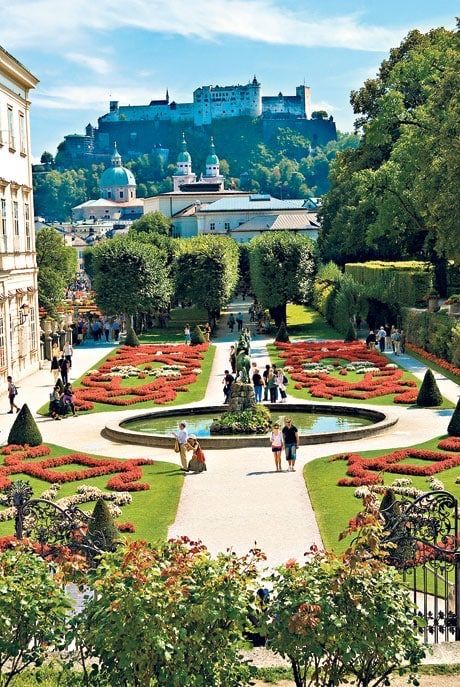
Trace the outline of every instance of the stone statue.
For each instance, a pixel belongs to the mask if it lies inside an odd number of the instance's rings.
[[[236,363],[237,377],[242,383],[247,384],[249,383],[249,373],[251,365],[250,357],[247,352],[242,348],[237,354],[236,359]]]

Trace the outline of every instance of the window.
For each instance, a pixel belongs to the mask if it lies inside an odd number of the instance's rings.
[[[6,368],[6,360],[5,339],[5,328],[4,313],[3,306],[1,306],[0,317],[0,368]]]
[[[124,198],[124,191],[120,191],[119,194],[120,199],[123,198]]]
[[[30,309],[30,326],[31,346],[31,350],[34,351],[37,349],[37,342],[36,321],[36,317],[35,308],[31,306]]]
[[[225,231],[230,231],[230,223],[225,221],[224,226]]]
[[[26,154],[26,138],[25,123],[25,119],[24,114],[20,112],[19,115],[19,137],[20,149],[20,153],[24,155]]]
[[[215,224],[216,223],[212,222],[210,224],[210,230],[213,231],[215,230]]]
[[[0,235],[6,238],[7,230],[7,221],[6,202],[6,198],[2,197],[0,200]]]
[[[19,206],[18,201],[14,200],[12,203],[13,213],[13,220],[14,234],[19,237]]]
[[[113,191],[109,190],[107,192],[107,198],[110,199],[112,198],[112,192]]]
[[[29,203],[24,203],[24,221],[25,225],[26,247],[26,251],[32,251],[31,245],[31,241],[30,220],[30,208]]]
[[[7,111],[8,133],[9,147],[11,150],[15,150],[14,126],[13,117],[13,110],[12,106],[8,106]]]

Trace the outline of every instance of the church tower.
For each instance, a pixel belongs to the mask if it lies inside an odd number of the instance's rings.
[[[211,135],[210,143],[210,147],[208,155],[206,159],[205,168],[205,173],[202,177],[202,180],[209,182],[216,183],[220,184],[222,189],[224,188],[224,177],[220,173],[220,162],[218,157],[216,153],[213,137]]]
[[[187,144],[184,133],[183,133],[176,165],[176,170],[173,176],[174,191],[180,191],[180,185],[194,183],[196,180],[196,176],[192,171],[192,162],[191,157],[187,149]]]

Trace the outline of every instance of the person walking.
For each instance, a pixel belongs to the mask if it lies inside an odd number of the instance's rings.
[[[68,384],[68,373],[69,369],[67,360],[64,355],[64,353],[62,353],[60,358],[58,362],[59,366],[60,375],[63,383],[64,385]]]
[[[373,330],[370,330],[366,338],[366,345],[367,349],[372,350],[376,349],[375,348],[376,340],[376,336]]]
[[[64,344],[63,352],[66,360],[67,360],[69,370],[72,366],[72,363],[73,349],[72,345],[69,341]]]
[[[265,367],[265,369],[262,374],[263,378],[264,386],[264,396],[263,400],[268,402],[269,395],[269,391],[268,380],[271,368],[271,367],[268,363]]]
[[[211,341],[211,335],[212,329],[210,324],[208,321],[204,327],[204,333],[206,341],[206,342],[210,343]]]
[[[59,361],[61,353],[57,344],[53,344],[51,355],[52,356],[50,368],[53,378],[55,384],[59,378],[60,374],[60,368]]]
[[[112,332],[113,340],[117,342],[119,341],[120,330],[121,326],[119,320],[115,319],[112,324]]]
[[[277,472],[282,472],[281,463],[281,457],[283,446],[283,433],[281,432],[279,423],[274,423],[270,438],[271,447],[275,462],[275,467]]]
[[[282,431],[285,450],[286,459],[288,463],[288,471],[295,471],[295,463],[297,455],[297,450],[299,446],[299,436],[297,427],[292,422],[291,418],[285,416],[285,424]]]
[[[223,380],[224,403],[227,404],[229,403],[232,385],[234,382],[234,378],[232,374],[230,374],[229,370],[225,370]]]
[[[192,457],[188,464],[188,471],[195,473],[200,473],[207,470],[204,452],[201,448],[196,436],[194,434],[190,434],[188,438],[187,446],[188,450],[192,450]]]
[[[237,317],[236,315],[237,331],[242,331],[243,327],[243,316],[241,312],[238,312]]]
[[[383,353],[385,352],[386,332],[384,326],[382,325],[378,331],[376,336],[379,347],[380,352]]]
[[[388,324],[385,324],[383,328],[384,328],[386,336],[385,341],[385,350],[387,351],[391,351],[392,349],[391,336],[392,330],[392,326]]]
[[[232,345],[230,347],[230,351],[229,360],[233,374],[236,374],[236,354],[235,347],[236,346]]]
[[[176,440],[175,448],[175,452],[178,452],[180,455],[181,465],[183,471],[188,471],[186,448],[188,437],[187,426],[185,421],[181,421],[178,426],[178,430],[177,430],[172,433]]]
[[[19,412],[20,408],[16,405],[15,400],[18,394],[17,388],[13,381],[12,377],[8,375],[7,379],[8,389],[8,395],[10,407],[8,414],[13,414],[15,408],[17,414]]]
[[[253,372],[252,377],[252,382],[253,384],[256,403],[262,403],[262,395],[264,384],[262,376],[258,368],[256,367]]]
[[[278,369],[276,375],[276,379],[277,387],[279,391],[281,399],[280,402],[285,404],[287,398],[286,389],[287,377],[286,377],[283,369]]]
[[[229,316],[227,323],[229,328],[230,332],[233,333],[235,324],[235,318],[232,312]]]
[[[191,334],[190,325],[187,323],[184,328],[184,334],[185,344],[189,346],[191,345]]]
[[[391,335],[393,350],[395,355],[398,356],[400,355],[400,344],[401,336],[399,331],[396,327]]]
[[[110,321],[107,317],[104,321],[103,328],[104,330],[105,340],[108,344],[110,338],[111,326]]]
[[[404,329],[401,329],[400,332],[400,348],[401,354],[405,354],[406,340],[406,335]]]
[[[277,401],[278,392],[277,389],[277,377],[276,379],[277,372],[275,366],[270,369],[267,382],[269,391],[270,399],[270,403],[275,404]]]

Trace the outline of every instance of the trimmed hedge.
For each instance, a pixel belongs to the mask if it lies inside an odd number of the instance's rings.
[[[374,261],[363,263],[346,263],[345,268],[345,273],[351,276],[358,283],[365,287],[367,295],[385,303],[411,307],[422,303],[428,292],[432,289],[433,281],[433,274],[431,266],[427,263],[416,261],[396,262]]]
[[[427,311],[408,309],[404,308],[402,313],[403,325],[406,335],[406,341],[415,345],[436,356],[456,365],[460,365],[460,325],[455,318],[451,317],[444,310],[433,314]]]
[[[455,409],[448,426],[448,435],[457,437],[460,436],[460,400],[459,398]]]
[[[420,407],[434,407],[442,405],[442,396],[431,369],[427,369],[415,403]]]
[[[17,416],[14,423],[11,428],[8,438],[8,444],[38,446],[42,444],[42,436],[34,419],[26,403],[24,404]]]

